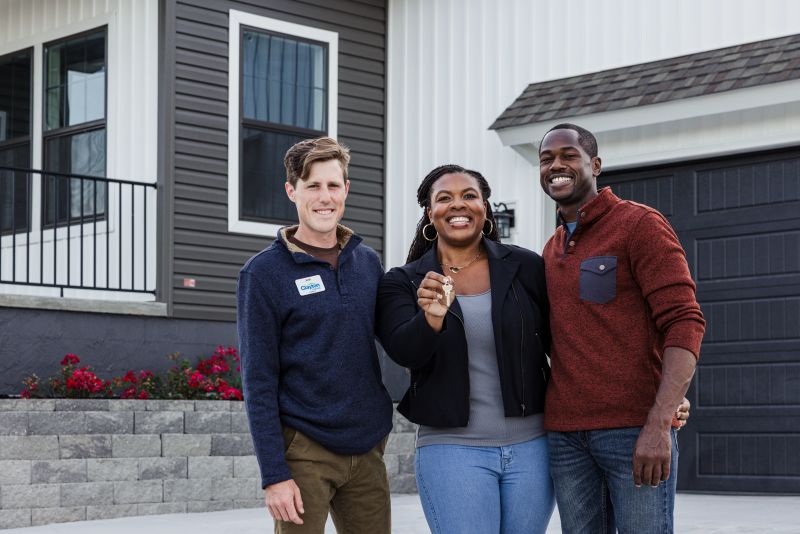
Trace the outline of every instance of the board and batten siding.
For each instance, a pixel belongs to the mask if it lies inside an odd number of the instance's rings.
[[[173,38],[172,58],[168,60],[166,90],[172,94],[174,114],[165,130],[166,148],[174,154],[172,162],[166,161],[167,171],[172,173],[172,232],[171,263],[171,311],[175,318],[235,321],[235,290],[238,272],[245,261],[270,243],[271,238],[229,233],[228,228],[228,43],[229,13],[231,9],[336,32],[339,38],[338,73],[338,138],[351,148],[350,189],[344,223],[364,237],[365,243],[383,254],[385,52],[386,12],[384,1],[309,0],[303,1],[271,0],[258,1],[168,0],[165,9],[165,33]],[[195,288],[185,288],[182,281],[187,278],[196,280]]]
[[[158,0],[144,0],[133,2],[122,0],[73,0],[68,2],[49,0],[3,0],[0,4],[0,56],[29,47],[34,47],[34,63],[32,131],[32,168],[42,169],[42,108],[43,44],[97,28],[107,27],[107,94],[106,127],[107,134],[106,177],[151,183],[157,179],[156,155],[158,148],[156,137],[158,116],[156,112],[157,89]]]
[[[800,32],[800,4],[787,0],[764,2],[732,0],[722,3],[715,0],[681,0],[661,2],[575,0],[568,2],[535,2],[528,0],[388,0],[387,170],[386,241],[384,256],[386,268],[403,263],[421,211],[414,201],[418,184],[433,167],[446,163],[458,163],[482,172],[493,188],[492,200],[515,204],[517,221],[510,241],[540,252],[553,227],[554,207],[541,191],[537,167],[500,141],[496,132],[487,129],[530,83],[562,78]],[[663,128],[642,128],[633,135],[628,132],[620,136],[625,155],[648,156],[646,150],[664,150],[670,146],[659,141]],[[609,153],[600,146],[604,166],[615,164]],[[659,144],[644,146],[640,140],[654,140]]]
[[[129,1],[125,0],[1,0],[0,5],[0,56],[27,49],[32,49],[32,77],[30,125],[30,163],[23,166],[44,169],[43,115],[44,51],[47,44],[89,31],[106,29],[105,177],[147,184],[161,183],[157,165],[158,143],[158,0]],[[158,203],[154,188],[147,193],[147,213],[142,209],[142,194],[137,190],[134,208],[127,188],[120,198],[119,188],[109,187],[109,222],[69,225],[68,232],[61,226],[57,234],[41,225],[42,177],[31,173],[30,232],[0,237],[0,273],[3,279],[47,284],[54,279],[84,284],[86,288],[62,288],[45,285],[0,284],[0,296],[57,297],[126,302],[154,300],[158,297],[150,293],[90,289],[96,280],[100,287],[110,279],[109,286],[125,288],[133,277],[137,286],[148,291],[156,289],[155,281],[158,270],[155,236],[157,224],[155,214]],[[85,249],[81,237],[97,230],[97,241],[87,240]],[[136,220],[136,234],[131,238],[133,226],[126,223]]]

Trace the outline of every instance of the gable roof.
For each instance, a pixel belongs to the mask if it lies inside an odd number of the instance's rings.
[[[495,120],[490,129],[495,130],[569,117],[579,116],[682,99],[796,79],[800,79],[800,34],[750,43],[571,77],[530,84],[516,100]]]

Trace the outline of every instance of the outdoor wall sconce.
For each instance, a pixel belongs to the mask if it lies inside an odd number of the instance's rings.
[[[515,220],[514,209],[508,208],[507,204],[503,202],[499,202],[497,203],[493,203],[493,211],[495,223],[497,226],[498,234],[501,239],[506,239],[511,237],[511,229],[514,228]]]

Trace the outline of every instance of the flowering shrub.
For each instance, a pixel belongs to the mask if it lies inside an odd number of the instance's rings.
[[[114,386],[115,390],[120,391],[119,397],[123,399],[148,399],[158,395],[161,388],[161,378],[150,371],[142,370],[138,375],[132,371],[128,371],[123,377],[114,377],[111,381]]]
[[[34,374],[22,381],[26,388],[20,394],[24,398],[48,396],[74,398],[90,398],[107,397],[113,395],[110,382],[101,380],[89,366],[77,367],[81,360],[76,354],[67,354],[61,361],[61,371],[58,376],[48,378],[45,387],[41,385],[39,377]]]
[[[219,345],[211,358],[199,360],[195,368],[191,367],[190,363],[187,359],[178,360],[177,355],[170,356],[178,364],[167,372],[165,389],[173,395],[166,398],[242,400],[240,371],[238,351],[232,347],[225,348]]]
[[[176,364],[164,374],[157,374],[150,370],[128,371],[123,375],[105,381],[98,377],[90,366],[78,367],[80,359],[77,355],[67,354],[61,361],[61,370],[59,374],[43,381],[35,373],[23,380],[24,388],[21,393],[22,398],[62,397],[67,398],[103,398],[118,397],[124,399],[205,399],[242,400],[239,356],[236,348],[219,346],[211,357],[199,360],[194,368],[187,359],[181,359],[178,354],[169,355]]]

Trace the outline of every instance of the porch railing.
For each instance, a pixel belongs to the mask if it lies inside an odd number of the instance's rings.
[[[0,284],[12,284],[60,289],[60,296],[67,289],[147,293],[155,294],[155,246],[157,189],[155,184],[84,175],[0,166]]]

